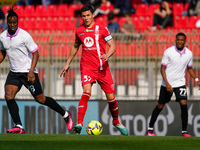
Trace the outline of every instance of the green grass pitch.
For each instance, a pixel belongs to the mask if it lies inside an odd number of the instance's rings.
[[[91,135],[75,135],[53,134],[26,134],[22,135],[12,134],[0,134],[0,149],[3,150],[200,150],[200,137],[192,137],[170,136],[165,136],[160,137],[158,136],[154,137],[142,136],[132,136],[134,135],[126,136],[102,135],[97,136]]]

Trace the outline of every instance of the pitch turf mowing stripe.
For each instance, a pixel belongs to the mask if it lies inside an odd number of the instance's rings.
[[[158,137],[138,136],[120,136],[102,135],[98,136],[86,135],[75,135],[53,134],[26,134],[22,135],[10,134],[0,134],[0,150],[180,150],[200,150],[200,138],[196,137],[187,138],[187,137],[170,136],[162,137],[156,136]]]

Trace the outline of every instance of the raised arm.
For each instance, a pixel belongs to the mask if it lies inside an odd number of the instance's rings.
[[[61,71],[60,73],[60,77],[63,76],[64,78],[66,71],[67,73],[70,67],[70,64],[73,59],[77,53],[79,49],[80,43],[74,43],[74,44],[71,49],[70,52],[69,56],[66,63],[64,67]]]
[[[165,4],[165,10],[166,8],[167,15],[171,15],[172,13],[172,11],[169,6],[168,2],[164,1],[163,2],[164,6]]]

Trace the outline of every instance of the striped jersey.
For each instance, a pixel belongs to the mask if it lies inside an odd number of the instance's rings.
[[[185,85],[185,71],[187,68],[188,67],[192,67],[193,63],[193,55],[191,51],[186,47],[184,47],[182,51],[179,51],[176,46],[172,46],[165,50],[161,63],[161,65],[167,66],[165,72],[166,72],[166,76],[169,83],[173,88],[178,87]],[[162,83],[162,87],[163,86],[167,87],[163,79]]]
[[[84,26],[84,25],[76,29],[75,37],[76,35],[75,43],[81,43],[82,45],[82,54],[80,64],[80,69],[82,70],[83,67],[87,67],[89,69],[94,70],[98,70],[109,69],[109,66],[107,61],[105,62],[100,59],[100,56],[106,53],[106,42],[107,42],[112,39],[112,37],[108,28],[102,25],[98,24],[95,23],[92,27],[88,28]]]

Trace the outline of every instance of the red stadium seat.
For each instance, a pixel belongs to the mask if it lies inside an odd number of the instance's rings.
[[[127,52],[128,56],[136,56],[136,46],[138,46],[134,43],[130,43],[132,44],[128,44],[127,47]]]
[[[97,23],[107,26],[108,22],[107,24],[107,20],[106,16],[100,16],[96,18],[95,21]]]
[[[17,14],[19,18],[25,17],[24,16],[24,6],[20,5],[16,5],[18,6],[15,6],[15,11]]]
[[[35,10],[34,5],[26,5],[24,9],[24,12],[22,16],[26,18],[33,17]]]
[[[35,30],[36,28],[37,22],[37,18],[36,20],[33,16],[33,18],[29,18],[29,19],[25,26],[25,29],[30,30]]]
[[[149,13],[148,9],[149,11],[148,6],[147,4],[138,4],[138,6],[136,10],[136,15],[139,16],[148,16],[149,14]]]
[[[69,23],[70,21],[68,17],[67,17],[63,18],[63,19],[60,24],[58,28],[58,29],[63,30],[68,30],[69,28]]]
[[[190,82],[192,86],[195,86],[196,84],[195,80],[189,75],[188,71],[186,71],[185,74],[186,81],[186,85],[188,85]],[[195,76],[196,74],[198,78],[199,75],[200,77],[200,70],[198,69],[194,69]]]
[[[150,4],[148,14],[151,16],[155,15],[154,14],[155,9],[159,8],[161,6],[157,3],[155,4]]]
[[[45,56],[49,56],[48,47],[49,47],[48,44],[39,44],[41,43],[37,44],[39,49],[39,52],[40,56],[47,57]]]
[[[142,29],[148,29],[148,27],[151,27],[153,23],[153,19],[150,17],[144,17],[142,21],[141,19],[139,23],[139,28]]]
[[[121,27],[126,21],[125,16],[124,18],[123,16],[119,18],[118,22],[120,26]]]
[[[135,26],[135,29],[139,29],[140,20],[138,16],[134,16],[136,17],[132,17],[132,22]]]
[[[64,78],[64,84],[67,85],[72,85],[74,80],[75,80],[75,78],[76,70],[74,69],[70,69],[68,73]]]
[[[70,17],[70,20],[68,25],[70,30],[75,30],[76,28],[77,18],[75,17]]]
[[[191,28],[191,29],[196,28],[196,23],[200,18],[199,16],[191,16],[189,20],[188,24],[186,24],[186,27]]]
[[[8,5],[4,6],[3,5],[2,10],[4,14],[11,8],[13,7],[11,6],[6,6]]]
[[[200,46],[199,48],[198,43],[190,43],[188,48],[193,52],[193,56],[199,56],[199,50]]]
[[[40,82],[44,79],[45,75],[45,69],[38,69],[38,75]]]
[[[45,5],[37,5],[35,9],[35,12],[33,16],[36,17],[45,17],[45,13],[46,9]]]
[[[184,11],[184,7],[183,3],[174,3],[172,7],[173,15],[176,16],[182,16],[182,12]]]
[[[155,43],[148,43],[147,46],[147,55],[150,56],[155,56],[156,54],[156,47]]]
[[[189,3],[185,3],[184,7],[184,11],[187,11],[189,6]]]
[[[188,16],[181,16],[176,18],[175,17],[174,23],[174,27],[177,28],[181,29],[182,28],[186,28],[186,26],[188,23]]]
[[[26,23],[24,18],[19,18],[19,22],[18,26],[23,29],[25,28],[25,25]]]
[[[81,7],[77,4],[70,4],[68,8],[68,14],[67,12],[69,18],[70,17],[75,17],[74,11],[75,12],[77,10],[81,9]]]
[[[59,20],[56,16],[54,19],[53,17],[49,23],[48,29],[53,30],[54,30],[58,29],[59,25]]]
[[[68,18],[70,17],[65,17],[61,22],[58,28],[58,29],[63,30],[75,30],[77,21],[77,18],[73,17]]]
[[[57,14],[57,6],[55,5],[48,5],[45,12],[44,16],[47,17],[57,17],[56,12]]]
[[[68,46],[68,44],[59,43],[55,43],[54,45],[53,43],[53,55],[51,56],[56,57],[67,57],[69,53],[69,49],[70,50]]]
[[[136,54],[136,56],[145,56],[146,52],[145,51],[146,47],[145,43],[144,43],[137,44],[138,48],[137,47],[138,50]]]
[[[115,69],[114,74],[115,84],[118,85],[136,85],[138,77],[138,75],[139,71],[136,69]]]
[[[48,21],[48,19],[46,18],[41,18],[38,23],[37,22],[36,28],[40,30],[40,29],[44,30],[48,29],[48,24],[49,26]]]
[[[68,15],[68,5],[66,4],[62,4],[58,5],[58,6],[56,14],[56,17],[67,17]]]
[[[118,47],[116,49],[115,56],[129,56],[127,53],[127,45],[124,43],[119,43],[115,46]]]

